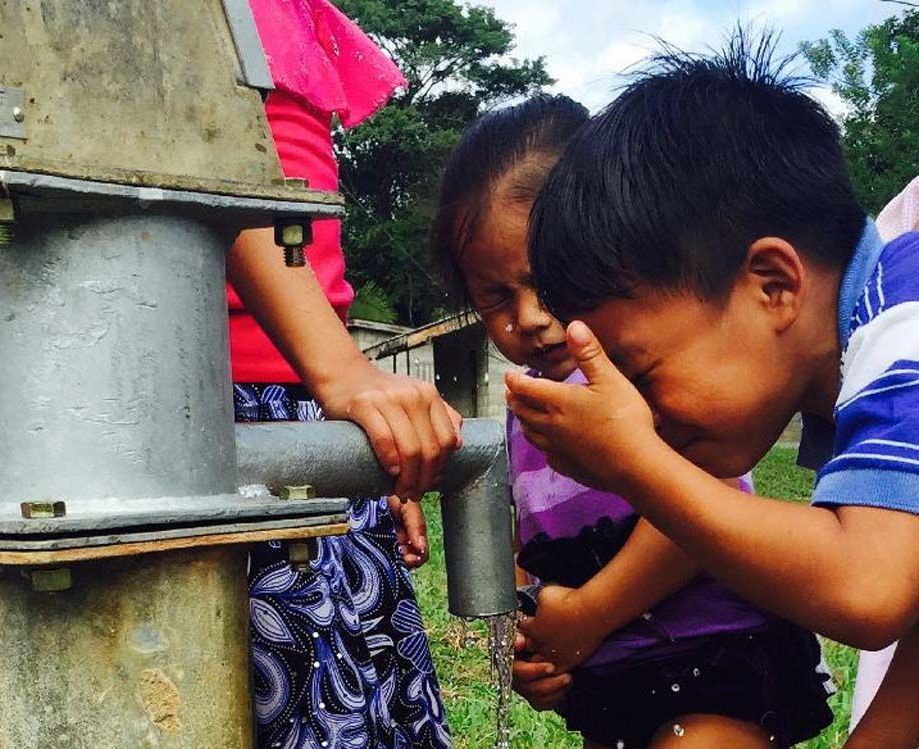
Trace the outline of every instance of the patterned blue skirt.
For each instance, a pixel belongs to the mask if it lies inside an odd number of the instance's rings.
[[[306,573],[292,569],[283,542],[260,544],[251,551],[249,576],[252,660],[259,749],[344,749],[448,749],[452,745],[423,625],[409,574],[398,551],[394,528],[385,498],[354,500],[351,510],[352,530],[345,536],[319,539],[317,556]],[[233,385],[236,421],[322,420],[321,411],[303,388],[294,385]]]

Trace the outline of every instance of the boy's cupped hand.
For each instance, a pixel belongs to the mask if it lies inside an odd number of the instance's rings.
[[[535,617],[524,617],[518,624],[518,630],[524,637],[523,649],[552,663],[558,672],[570,671],[588,659],[597,649],[607,633],[601,628],[600,617],[593,613],[579,590],[556,585],[548,585],[540,590]]]
[[[586,385],[569,384],[534,378],[512,370],[506,376],[508,406],[518,418],[528,440],[546,454],[549,465],[554,469],[586,485],[605,490],[625,493],[637,469],[631,458],[641,456],[642,447],[660,441],[656,433],[652,411],[637,389],[609,360],[593,332],[583,322],[575,321],[568,326],[566,345],[587,380]]]
[[[518,634],[515,643],[515,659],[513,664],[512,683],[513,689],[530,704],[532,708],[539,711],[550,710],[558,706],[571,686],[572,680],[570,674],[560,673],[555,666],[539,656],[525,652],[525,638]]]

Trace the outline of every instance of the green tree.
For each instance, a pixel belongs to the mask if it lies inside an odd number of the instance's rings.
[[[335,0],[338,7],[361,26],[397,63],[408,81],[406,89],[396,94],[390,104],[358,128],[338,134],[337,145],[341,168],[341,185],[349,204],[343,232],[351,282],[359,289],[372,279],[390,300],[402,323],[421,325],[443,311],[446,304],[443,290],[431,269],[427,249],[427,233],[435,208],[438,179],[446,156],[464,128],[481,113],[512,99],[526,96],[551,83],[543,58],[518,60],[512,57],[514,38],[511,25],[497,18],[490,8],[460,5],[456,0]]]
[[[907,9],[899,16],[889,18],[880,24],[869,26],[851,40],[840,30],[832,30],[827,38],[801,46],[816,77],[829,82],[848,107],[843,123],[845,145],[856,190],[861,201],[869,211],[877,212],[919,172],[919,10]]]

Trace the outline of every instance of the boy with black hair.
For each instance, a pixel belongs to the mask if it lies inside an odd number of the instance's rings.
[[[550,465],[592,486],[622,494],[646,517],[750,601],[840,641],[872,650],[902,636],[896,688],[882,688],[884,720],[867,720],[850,746],[916,749],[919,726],[910,716],[919,677],[901,664],[916,661],[916,622],[919,615],[919,233],[908,233],[885,245],[853,195],[835,123],[786,71],[787,60],[773,65],[774,41],[767,35],[756,47],[739,31],[721,55],[697,57],[669,51],[575,137],[534,205],[530,226],[531,267],[544,304],[561,320],[581,319],[568,328],[568,345],[588,379],[586,388],[508,374],[508,401],[534,444],[548,454]],[[800,462],[820,470],[811,507],[746,497],[713,478],[739,475],[755,466],[799,410],[805,416]]]

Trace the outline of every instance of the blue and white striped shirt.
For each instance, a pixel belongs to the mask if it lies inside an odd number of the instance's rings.
[[[835,432],[830,459],[820,469],[813,498],[814,504],[825,506],[856,505],[919,513],[919,232],[907,233],[884,245],[873,223],[869,222],[841,284],[839,303],[839,334],[843,353],[841,387],[834,411]],[[807,424],[801,441],[813,449],[816,436]]]

